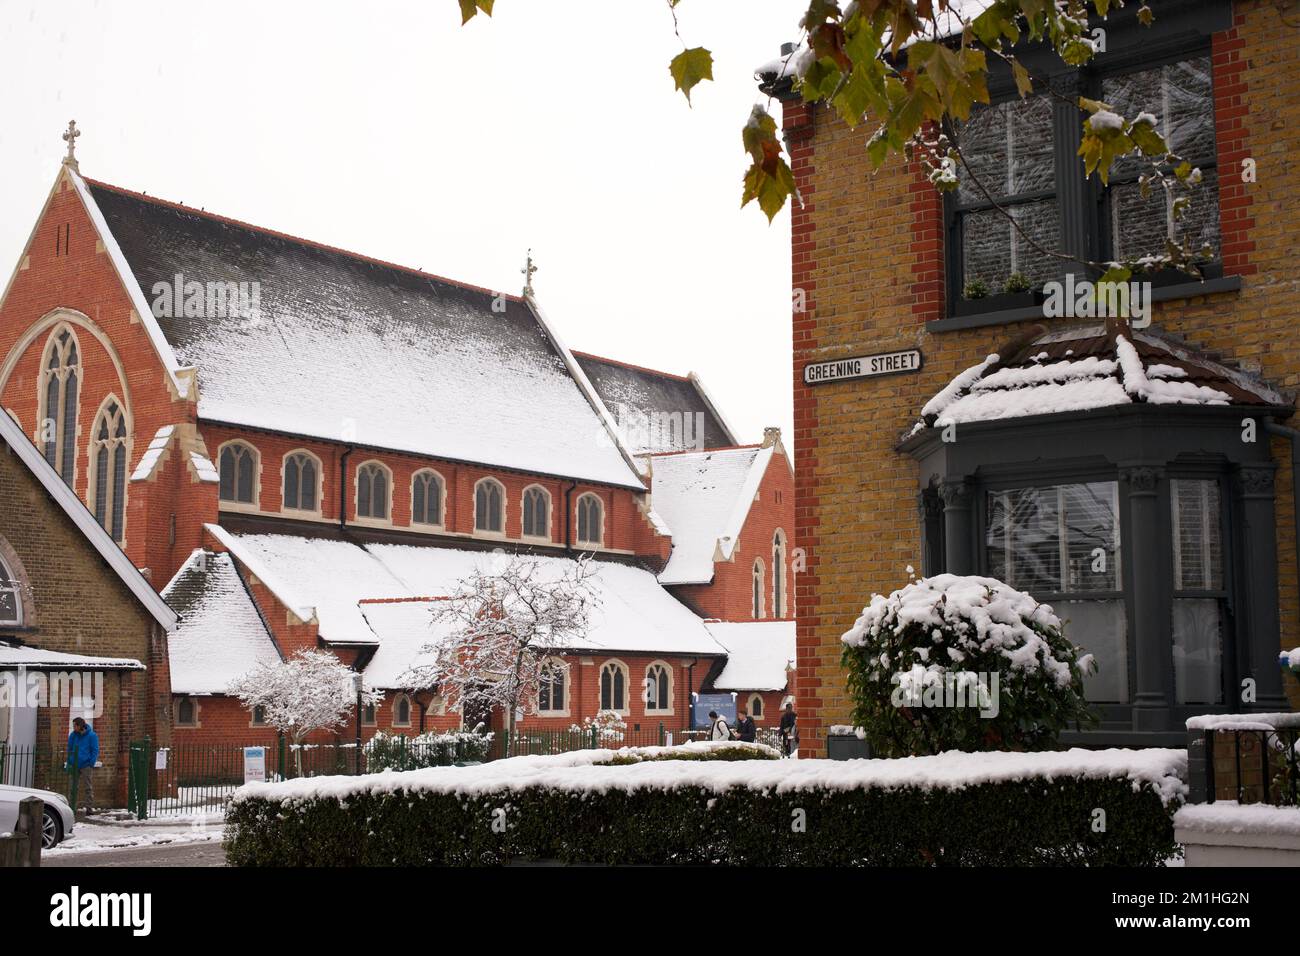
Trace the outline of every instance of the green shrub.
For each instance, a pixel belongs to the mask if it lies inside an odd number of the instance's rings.
[[[408,738],[403,735],[390,735],[381,731],[376,733],[364,746],[368,772],[391,770],[403,771],[438,766],[449,766],[457,763],[478,762],[485,760],[493,743],[493,735],[468,732],[431,732]]]
[[[1177,853],[1172,823],[1178,795],[1166,792],[1166,804],[1157,785],[1123,776],[1036,776],[950,788],[884,784],[796,789],[761,782],[714,786],[672,773],[656,784],[640,778],[632,785],[609,785],[612,775],[636,772],[632,767],[582,768],[600,774],[599,780],[566,788],[548,787],[502,772],[485,784],[480,768],[446,770],[402,790],[392,780],[330,796],[328,787],[286,799],[241,794],[226,813],[227,861],[240,866],[499,865],[515,860],[552,860],[576,863],[867,866],[986,865],[1091,865],[1156,866]],[[847,762],[817,761],[811,777],[842,772]],[[1105,810],[1105,827],[1097,829],[1098,809]]]
[[[1009,294],[1027,292],[1031,290],[1032,286],[1028,278],[1022,273],[1018,272],[1011,274],[1006,281],[1003,291]]]
[[[993,578],[944,574],[916,581],[886,597],[877,594],[843,639],[848,691],[854,700],[853,723],[863,729],[874,754],[887,757],[931,754],[954,751],[1053,749],[1061,730],[1095,722],[1084,696],[1082,675],[1094,666],[1091,659],[1063,636],[1060,622],[1049,607]]]
[[[609,763],[613,765],[627,765],[651,761],[675,760],[704,761],[775,760],[783,759],[781,752],[766,744],[731,741],[718,744],[688,744],[671,747],[655,747],[625,748],[615,752]]]
[[[990,293],[990,288],[988,284],[985,280],[978,278],[973,278],[966,283],[963,289],[963,297],[969,300],[975,300],[987,297]]]

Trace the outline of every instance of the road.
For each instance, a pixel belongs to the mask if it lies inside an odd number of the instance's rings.
[[[224,851],[220,842],[202,843],[160,844],[89,851],[56,851],[42,855],[41,867],[225,867]]]

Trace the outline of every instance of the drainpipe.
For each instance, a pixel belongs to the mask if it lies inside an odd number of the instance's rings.
[[[350,445],[340,458],[339,471],[339,528],[342,532],[346,527],[346,508],[347,462],[355,448]]]
[[[695,730],[694,719],[694,702],[693,679],[693,669],[697,662],[695,659],[687,666],[688,676],[688,692],[686,700],[686,705],[688,709],[688,730]]]
[[[1300,444],[1296,444],[1300,436],[1300,430],[1281,425],[1270,420],[1264,422],[1265,432],[1286,439],[1290,442],[1293,492],[1293,517],[1295,538],[1293,546],[1297,552],[1297,566],[1298,586],[1300,586]]]
[[[571,496],[576,487],[576,480],[570,482],[569,487],[565,491],[565,540],[564,545],[566,550],[572,551],[571,518]]]

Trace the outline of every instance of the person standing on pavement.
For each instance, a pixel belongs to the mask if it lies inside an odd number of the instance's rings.
[[[99,741],[96,733],[83,718],[79,717],[73,720],[73,729],[68,738],[67,749],[68,771],[78,777],[78,805],[84,800],[84,806],[88,812],[93,805],[94,798],[93,785],[93,772],[99,760]]]
[[[780,719],[779,730],[784,752],[787,757],[792,753],[792,746],[797,740],[797,716],[793,708],[792,702],[787,701]]]
[[[710,710],[709,717],[712,722],[710,727],[709,738],[710,741],[728,740],[731,738],[731,730],[724,718],[720,717],[716,711]]]
[[[747,709],[742,709],[740,718],[737,723],[736,729],[737,733],[737,737],[740,741],[753,743],[756,742],[756,725],[754,719],[750,715]]]

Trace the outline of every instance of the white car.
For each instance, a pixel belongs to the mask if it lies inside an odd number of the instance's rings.
[[[29,797],[40,798],[44,803],[42,826],[42,849],[51,849],[71,833],[75,822],[74,813],[63,796],[54,792],[27,787],[0,785],[0,833],[14,832],[17,824],[20,802]]]

